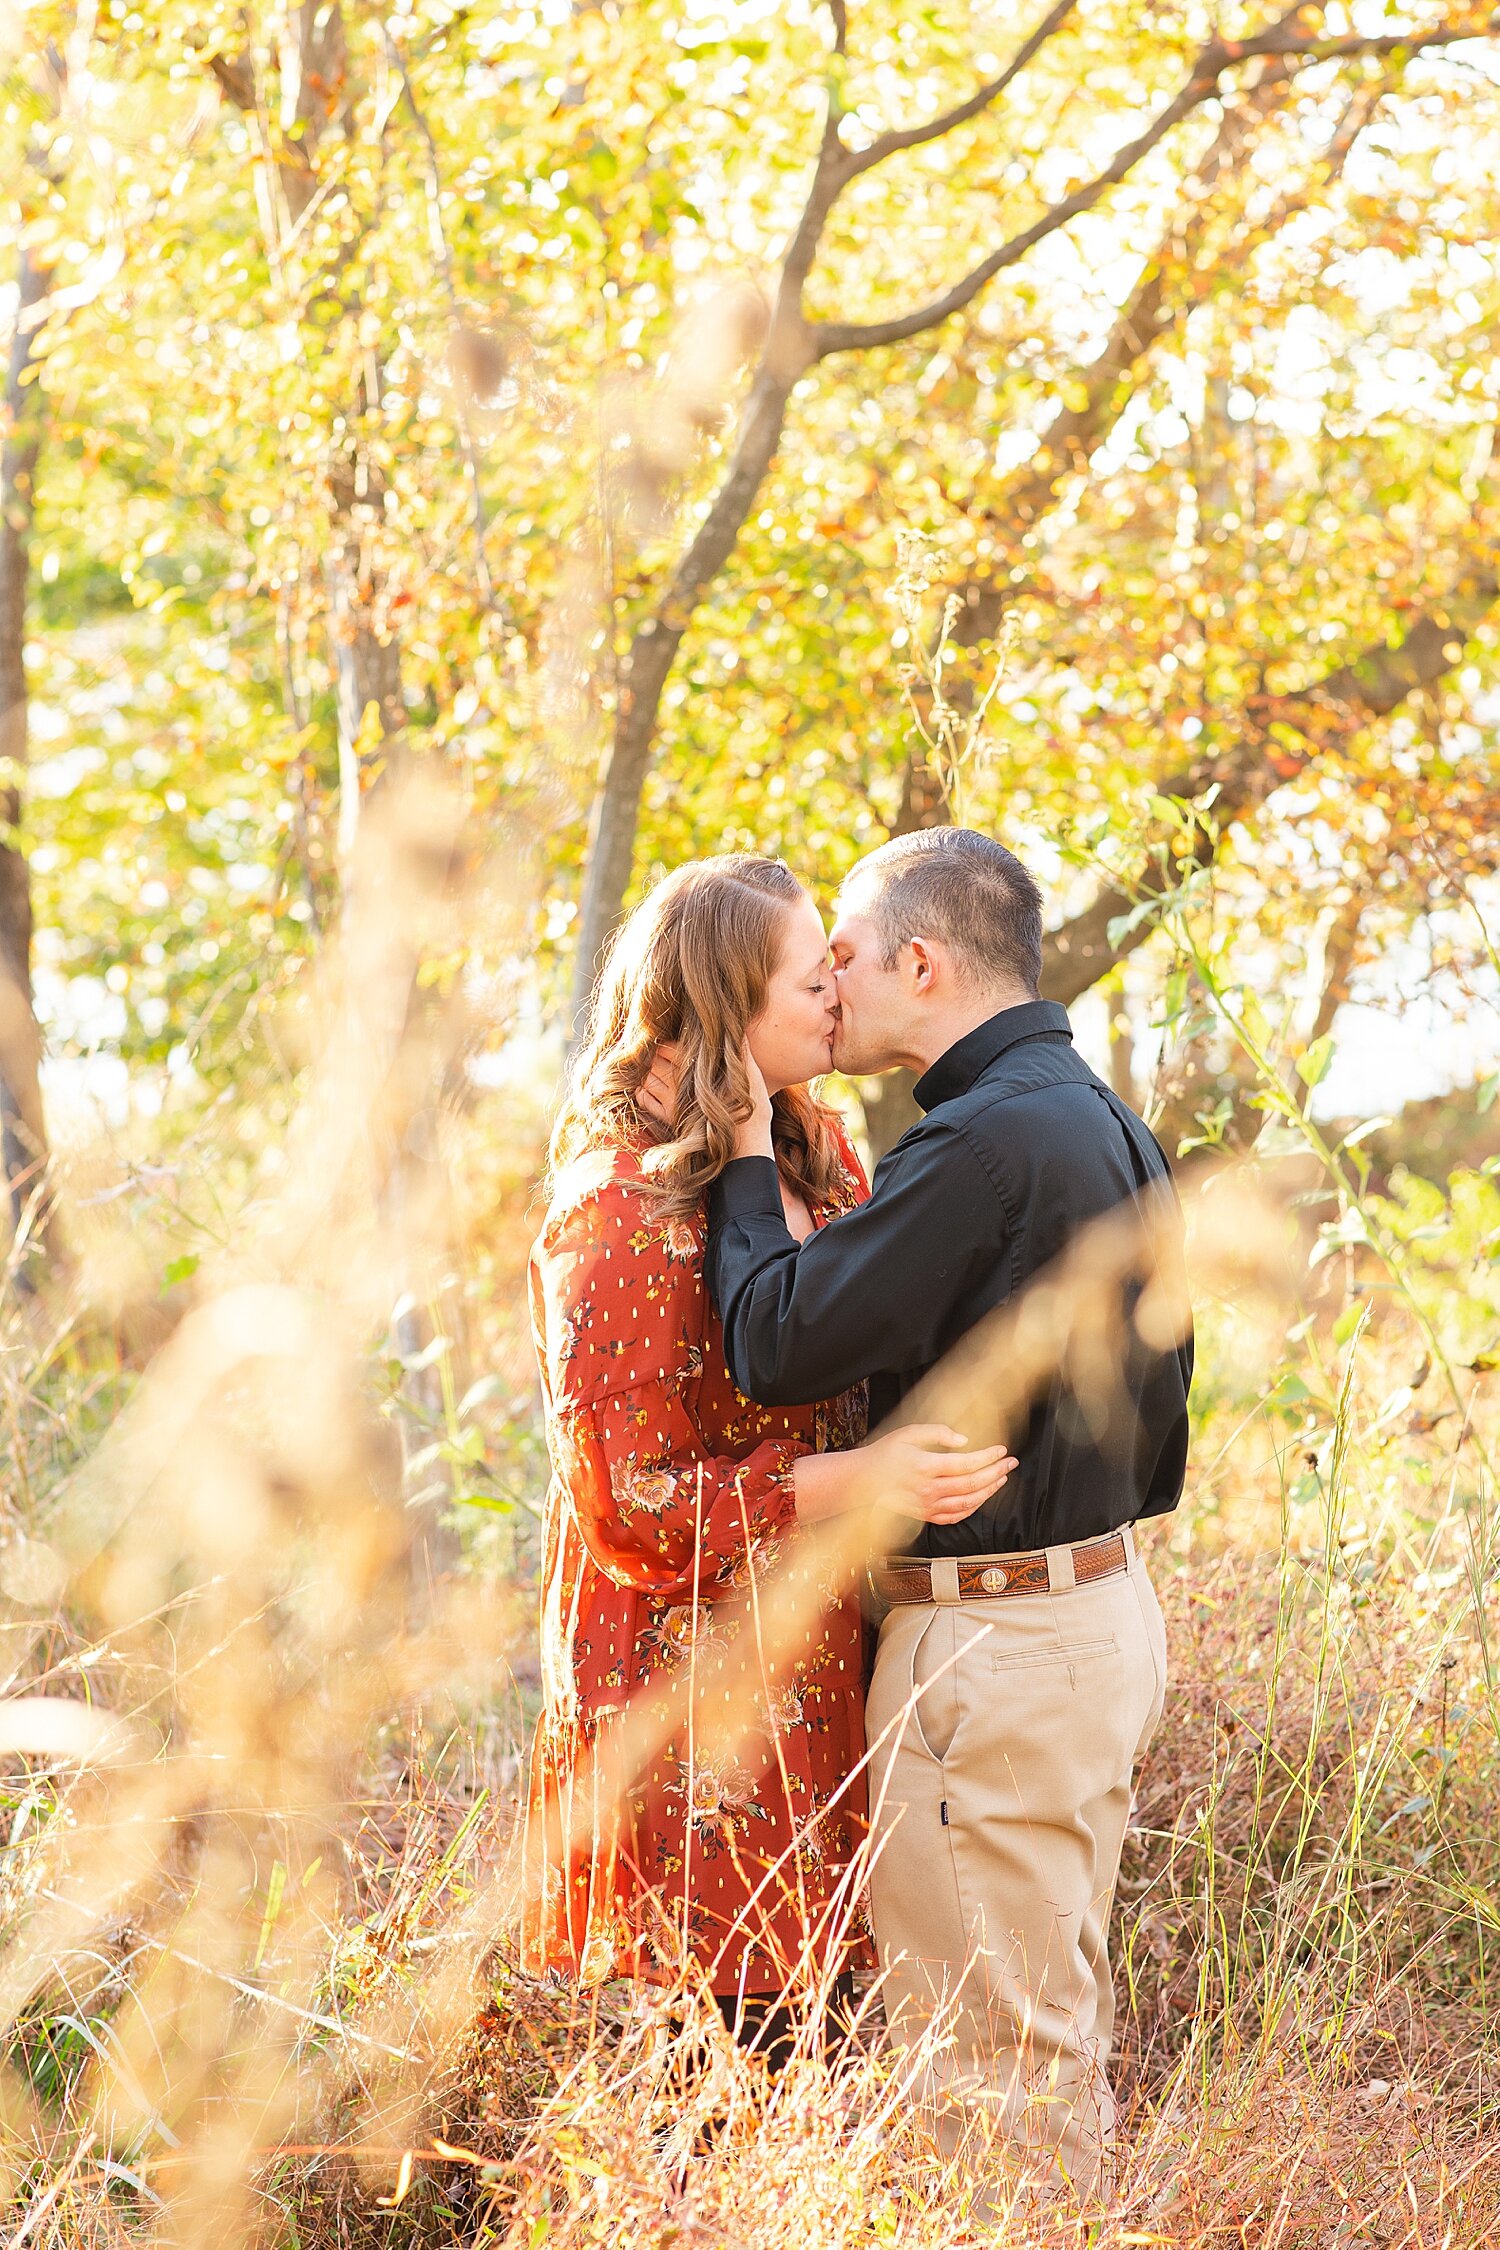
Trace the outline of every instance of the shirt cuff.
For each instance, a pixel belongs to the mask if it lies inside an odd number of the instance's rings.
[[[711,1186],[709,1200],[709,1225],[713,1230],[736,1217],[753,1214],[770,1215],[786,1223],[776,1163],[769,1157],[751,1156],[732,1160]]]

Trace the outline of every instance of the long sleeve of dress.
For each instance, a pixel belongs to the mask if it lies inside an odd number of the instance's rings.
[[[752,1558],[795,1520],[792,1463],[810,1447],[797,1437],[766,1440],[741,1459],[714,1456],[702,1440],[691,1408],[702,1368],[707,1305],[701,1271],[702,1232],[689,1220],[660,1220],[632,1184],[615,1180],[555,1213],[537,1259],[555,1471],[575,1511],[579,1533],[596,1566],[619,1585],[673,1600],[724,1598],[745,1583]]]

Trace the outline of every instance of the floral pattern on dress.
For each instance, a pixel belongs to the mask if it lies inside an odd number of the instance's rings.
[[[617,1148],[559,1184],[531,1260],[530,1291],[553,1469],[547,1509],[542,1600],[543,1712],[531,1758],[525,1965],[591,1982],[619,1973],[668,1978],[688,1952],[718,1990],[774,1993],[840,1907],[843,1881],[865,1829],[861,1620],[852,1590],[829,1588],[816,1620],[769,1666],[756,1638],[754,1595],[799,1547],[791,1471],[800,1454],[860,1443],[866,1423],[863,1390],[805,1408],[762,1408],[734,1385],[703,1275],[706,1215],[660,1221],[639,1176],[639,1151]],[[640,1720],[660,1727],[659,1744],[621,1792],[603,1782],[615,1729]],[[856,1157],[840,1129],[842,1176],[814,1224],[855,1207],[868,1192]],[[864,1957],[858,1916],[847,1942],[850,1958]]]

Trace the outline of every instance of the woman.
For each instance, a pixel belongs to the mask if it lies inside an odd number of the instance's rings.
[[[762,1645],[759,1606],[774,1567],[796,1568],[800,1526],[853,1504],[865,1401],[856,1393],[804,1408],[764,1409],[742,1397],[730,1376],[702,1272],[707,1188],[732,1156],[735,1122],[749,1109],[747,1049],[773,1096],[773,1134],[788,1225],[799,1240],[868,1193],[858,1161],[838,1120],[805,1086],[829,1066],[838,1007],[821,919],[782,863],[735,854],[686,866],[665,880],[628,920],[612,952],[552,1142],[549,1210],[531,1262],[531,1299],[552,1458],[542,1601],[543,1716],[532,1758],[526,1962],[592,1981],[624,1973],[666,1983],[694,1958],[730,2022],[754,2024],[775,1997],[845,1969],[859,1948],[860,1908],[850,1870],[864,1827],[861,1626],[854,1595],[830,1589],[789,1649]],[[953,1433],[902,1431],[861,1456],[913,1516],[959,1516],[998,1483],[999,1453],[953,1454]]]

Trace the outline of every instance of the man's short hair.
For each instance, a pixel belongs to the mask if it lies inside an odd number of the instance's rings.
[[[918,831],[891,841],[859,861],[846,880],[845,888],[870,886],[869,915],[878,935],[884,967],[893,969],[903,946],[915,938],[939,939],[950,951],[962,976],[984,987],[1014,981],[1036,996],[1041,976],[1042,898],[1037,884],[1015,855],[995,840],[968,828],[943,827]]]

